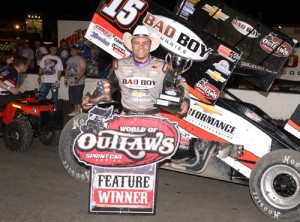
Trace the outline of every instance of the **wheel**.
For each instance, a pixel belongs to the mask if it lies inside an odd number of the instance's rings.
[[[89,167],[88,167],[83,164],[79,163],[74,155],[72,150],[73,146],[73,143],[77,136],[80,132],[80,125],[85,122],[88,118],[88,114],[87,113],[83,113],[77,115],[68,121],[67,123],[62,130],[59,142],[59,154],[62,164],[69,175],[76,180],[82,182],[89,183],[90,171]]]
[[[274,219],[281,221],[299,221],[300,217],[300,154],[298,151],[282,149],[280,150],[272,151],[261,158],[255,165],[251,173],[249,183],[251,196],[257,207],[266,215]]]
[[[6,125],[4,131],[4,138],[6,146],[12,151],[21,152],[29,150],[31,147],[33,135],[32,131],[31,126],[27,120],[23,119],[15,119]]]
[[[57,146],[59,143],[60,136],[61,134],[61,130],[53,130],[55,131],[51,131],[44,134],[42,134],[39,136],[39,140],[45,145],[53,146]]]

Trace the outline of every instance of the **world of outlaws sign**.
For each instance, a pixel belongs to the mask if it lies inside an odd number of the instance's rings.
[[[153,214],[155,211],[156,169],[158,163],[174,155],[178,147],[180,138],[179,130],[176,123],[171,122],[167,119],[162,117],[142,115],[126,116],[113,114],[113,107],[105,109],[96,106],[89,111],[88,118],[85,123],[80,126],[81,131],[74,141],[73,146],[73,152],[76,158],[85,165],[91,166],[90,197],[90,212],[99,213],[144,213]]]

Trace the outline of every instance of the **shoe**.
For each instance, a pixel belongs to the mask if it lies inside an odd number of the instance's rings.
[[[76,115],[80,113],[75,110],[72,111],[72,112],[68,114],[68,116],[72,116],[71,117]]]

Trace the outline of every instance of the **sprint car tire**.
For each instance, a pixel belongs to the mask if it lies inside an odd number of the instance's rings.
[[[261,158],[255,165],[251,173],[249,184],[251,197],[258,208],[266,215],[276,220],[283,221],[299,221],[300,215],[300,152],[292,150],[280,150],[272,151]]]
[[[76,158],[73,153],[73,143],[77,136],[80,132],[80,125],[85,122],[88,118],[88,114],[87,113],[83,113],[77,115],[68,121],[67,123],[64,127],[61,133],[61,135],[59,141],[59,155],[63,166],[66,171],[70,176],[76,180],[81,182],[88,183],[90,175],[90,171],[89,167],[86,166],[79,162]]]
[[[4,133],[4,140],[7,147],[9,149],[16,152],[23,152],[29,150],[31,147],[33,136],[32,129],[30,123],[24,119],[16,119],[14,120],[13,120],[5,126]]]
[[[51,131],[44,134],[39,135],[39,139],[44,145],[53,146],[57,146],[59,143],[60,136],[61,134],[61,130],[53,130],[55,131]]]

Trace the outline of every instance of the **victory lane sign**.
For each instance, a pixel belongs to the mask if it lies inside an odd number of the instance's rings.
[[[88,118],[85,123],[80,126],[81,132],[74,141],[73,146],[73,152],[75,157],[84,164],[91,167],[90,192],[90,198],[89,211],[92,213],[116,213],[131,214],[136,213],[151,214],[155,213],[156,172],[158,163],[172,156],[176,151],[179,144],[180,135],[176,123],[171,122],[165,118],[154,116],[142,115],[126,116],[113,114],[113,106],[107,109],[95,107],[89,111]]]

